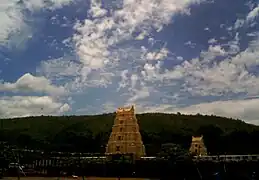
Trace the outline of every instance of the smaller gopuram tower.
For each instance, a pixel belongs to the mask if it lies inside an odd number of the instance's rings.
[[[203,136],[192,136],[192,141],[189,151],[192,155],[200,156],[205,155],[207,155],[207,150],[203,140]]]
[[[145,148],[142,141],[141,135],[139,131],[139,126],[135,114],[134,110],[134,106],[129,107],[117,108],[116,115],[114,122],[107,146],[106,147],[106,155],[113,155],[117,154],[126,155],[133,155],[135,159],[139,159],[140,157],[145,156]]]

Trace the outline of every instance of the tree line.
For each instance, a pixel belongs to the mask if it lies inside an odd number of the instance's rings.
[[[190,147],[192,135],[203,135],[206,146],[209,154],[259,154],[259,144],[255,142],[259,139],[259,127],[254,125],[248,124],[240,120],[231,119],[223,117],[196,115],[183,115],[179,113],[175,114],[150,113],[136,115],[138,119],[143,142],[145,144],[147,155],[152,156],[159,154],[169,144],[176,144],[186,150]],[[1,119],[0,140],[6,142],[11,145],[15,145],[21,148],[38,149],[49,151],[82,152],[95,153],[104,153],[115,117],[115,113],[89,116],[47,116],[31,117],[8,119]]]

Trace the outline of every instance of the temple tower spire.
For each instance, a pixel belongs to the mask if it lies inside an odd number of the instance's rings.
[[[192,141],[189,151],[192,155],[199,155],[197,156],[207,155],[207,149],[205,145],[203,140],[203,136],[192,136]]]
[[[108,143],[106,147],[106,155],[123,154],[121,155],[131,154],[137,159],[143,156],[145,156],[145,148],[142,141],[141,135],[139,131],[139,127],[137,119],[135,115],[135,111],[134,106],[129,106],[131,107],[126,107],[118,108],[116,112],[116,115],[112,129],[111,135],[110,135]]]

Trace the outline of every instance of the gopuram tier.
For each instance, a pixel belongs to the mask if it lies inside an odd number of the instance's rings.
[[[114,155],[118,154],[125,155],[133,155],[135,159],[139,159],[140,157],[145,156],[145,148],[143,144],[141,135],[139,131],[139,128],[138,121],[135,114],[134,106],[129,107],[117,108],[116,115],[114,122],[107,146],[106,147],[106,155]]]
[[[205,155],[207,155],[207,150],[203,140],[203,136],[197,136],[199,137],[193,136],[192,137],[192,141],[189,151],[192,155],[200,156]]]

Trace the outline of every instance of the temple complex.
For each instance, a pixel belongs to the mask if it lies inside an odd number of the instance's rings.
[[[141,135],[139,131],[139,127],[137,119],[135,115],[134,109],[134,105],[130,107],[118,108],[116,112],[116,115],[112,129],[111,135],[110,135],[108,143],[106,147],[106,155],[113,155],[117,154],[128,155],[132,155],[137,159],[143,156],[145,156],[145,148],[142,141]]]
[[[199,136],[199,137],[192,136],[192,141],[191,146],[189,150],[192,155],[196,155],[199,156],[203,155],[207,155],[207,150],[204,143],[203,138],[203,136]]]

